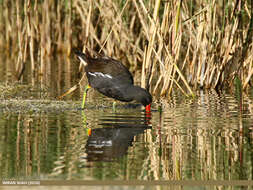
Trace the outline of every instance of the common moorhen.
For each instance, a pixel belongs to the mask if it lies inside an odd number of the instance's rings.
[[[121,62],[110,57],[104,56],[92,57],[86,49],[86,53],[84,53],[77,51],[75,53],[83,64],[84,64],[85,68],[86,75],[88,79],[89,85],[86,86],[83,99],[83,103],[82,108],[84,108],[85,101],[86,95],[86,91],[91,87],[95,89],[104,95],[108,97],[113,98],[117,100],[125,102],[129,102],[134,100],[140,103],[146,107],[146,111],[150,111],[150,105],[152,101],[152,97],[149,92],[145,89],[134,85],[133,77],[129,71]]]

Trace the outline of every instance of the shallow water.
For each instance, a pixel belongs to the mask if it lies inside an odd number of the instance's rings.
[[[196,100],[179,97],[174,97],[169,101],[162,102],[162,111],[157,110],[158,104],[154,104],[151,113],[145,113],[141,107],[118,105],[116,113],[113,113],[110,107],[86,109],[83,112],[77,108],[72,108],[68,110],[59,112],[26,112],[19,110],[15,112],[1,111],[0,120],[0,170],[2,179],[30,179],[43,180],[47,179],[90,180],[252,180],[253,165],[252,161],[253,155],[252,143],[253,135],[253,98],[245,95],[242,101],[231,95],[201,92]]]
[[[29,67],[25,70],[21,85],[13,84],[16,80],[11,70],[15,67],[15,62],[11,60],[0,60],[0,81],[5,81],[8,86],[0,86],[0,179],[8,180],[95,180],[95,184],[102,181],[118,182],[116,180],[123,180],[130,183],[135,180],[149,182],[156,180],[183,180],[201,181],[212,180],[216,181],[225,180],[253,180],[253,150],[252,146],[253,132],[253,96],[244,94],[240,97],[226,93],[218,94],[212,91],[206,92],[200,91],[195,99],[187,98],[175,92],[171,99],[153,103],[151,113],[145,113],[142,107],[135,104],[118,103],[116,113],[112,112],[112,102],[90,89],[85,110],[80,110],[82,91],[79,89],[62,100],[55,99],[79,82],[81,76],[78,70],[78,64],[72,64],[78,61],[63,58],[58,58],[54,65],[50,60],[42,60],[40,64],[41,68],[50,68],[50,72],[45,72],[33,76]],[[213,189],[201,187],[199,182],[193,189]],[[182,189],[181,183],[180,186],[173,186],[165,189]],[[231,189],[242,189],[233,184]],[[157,189],[155,185],[148,189]],[[219,189],[219,184],[213,188]],[[185,186],[183,189],[192,189]],[[109,186],[102,189],[111,189]],[[120,189],[128,189],[121,186]],[[252,188],[245,186],[247,190]]]

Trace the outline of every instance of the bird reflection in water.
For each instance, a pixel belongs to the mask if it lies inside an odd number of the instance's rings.
[[[115,114],[110,116],[105,116],[100,119],[100,125],[104,126],[101,128],[93,129],[88,132],[89,137],[87,143],[85,147],[87,155],[87,161],[112,161],[125,155],[127,152],[129,146],[132,146],[133,141],[135,136],[142,134],[148,129],[151,129],[150,122],[151,117],[150,113],[145,112],[144,116],[138,117],[139,116],[119,115]]]

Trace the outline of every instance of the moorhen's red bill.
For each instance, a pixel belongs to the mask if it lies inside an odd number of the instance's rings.
[[[120,62],[112,58],[105,56],[95,58],[90,56],[88,52],[84,53],[80,52],[75,52],[75,53],[83,64],[84,64],[85,68],[86,75],[90,86],[106,96],[121,101],[125,102],[129,102],[134,100],[140,103],[145,106],[147,111],[150,111],[150,105],[152,101],[152,97],[149,92],[145,89],[134,85],[133,77],[127,68]]]

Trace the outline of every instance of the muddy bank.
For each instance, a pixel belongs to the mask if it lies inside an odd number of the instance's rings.
[[[30,113],[37,112],[62,112],[70,110],[74,111],[81,110],[81,101],[75,101],[67,100],[69,101],[60,100],[57,98],[50,97],[46,88],[40,88],[35,86],[27,85],[16,83],[12,84],[0,84],[0,112],[32,112]],[[86,108],[90,108],[95,107],[87,104]]]
[[[0,105],[0,112],[26,112],[30,113],[43,112],[63,112],[73,110],[71,111],[76,111],[81,110],[81,103],[79,102],[75,102],[67,101],[69,102],[64,101],[48,100],[25,100],[12,99],[8,100],[1,100]],[[91,106],[87,106],[87,108],[91,108]]]
[[[52,112],[81,111],[81,97],[79,101],[66,100],[60,100],[57,98],[50,97],[47,92],[47,89],[43,89],[35,87],[29,85],[17,84],[0,84],[0,112],[11,112],[18,113],[22,112],[29,113]],[[91,94],[87,99],[85,107],[85,110],[100,109],[106,109],[111,110],[112,108],[113,100],[109,98],[102,97],[102,96],[93,98]],[[141,108],[140,104],[131,103],[131,104],[119,102],[117,101],[116,107],[119,109],[130,109]]]

